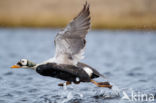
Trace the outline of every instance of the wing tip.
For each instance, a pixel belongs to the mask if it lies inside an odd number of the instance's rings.
[[[90,7],[90,6],[87,0],[86,1],[84,5],[86,7]]]
[[[86,14],[88,15],[86,16],[90,16],[90,6],[88,2],[86,1],[88,0],[86,0],[85,5],[84,3],[83,8],[79,13],[74,19],[75,19],[81,15]]]
[[[87,0],[86,1],[84,5],[84,11],[86,11],[90,13],[90,5]],[[83,11],[83,10],[82,9],[82,11]]]

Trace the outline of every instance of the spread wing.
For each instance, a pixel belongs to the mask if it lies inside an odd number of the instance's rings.
[[[71,64],[75,65],[82,59],[83,59],[84,50],[86,42],[85,38],[88,31],[90,27],[90,14],[89,5],[86,1],[86,3],[81,11],[67,26],[64,30],[59,32],[55,38],[55,40],[54,42],[56,47],[55,56],[55,60],[57,63],[64,64]]]

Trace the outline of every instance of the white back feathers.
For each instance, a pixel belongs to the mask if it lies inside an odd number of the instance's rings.
[[[93,73],[93,70],[87,67],[84,67],[83,70],[91,77]]]

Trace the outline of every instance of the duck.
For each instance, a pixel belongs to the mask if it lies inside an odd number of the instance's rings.
[[[90,5],[86,2],[83,6],[83,8],[78,14],[64,29],[57,33],[57,36],[56,34],[54,42],[55,48],[55,53],[53,58],[48,59],[48,60],[41,63],[37,64],[27,59],[22,59],[18,61],[15,65],[11,66],[11,68],[22,68],[35,70],[38,73],[43,76],[47,76],[63,80],[66,82],[62,83],[59,83],[58,86],[62,86],[69,85],[73,83],[75,84],[79,84],[82,82],[90,82],[94,84],[98,87],[103,87],[111,89],[113,87],[112,86],[108,81],[102,82],[97,82],[94,80],[93,79],[101,77],[104,78],[106,77],[104,76],[97,71],[97,70],[90,66],[84,63],[80,62],[84,57],[85,48],[86,44],[86,36],[90,28],[91,23],[90,10]]]

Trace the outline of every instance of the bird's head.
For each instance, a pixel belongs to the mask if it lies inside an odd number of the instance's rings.
[[[18,62],[16,62],[18,63],[10,67],[13,68],[33,68],[37,65],[36,64],[26,59],[22,59]]]

